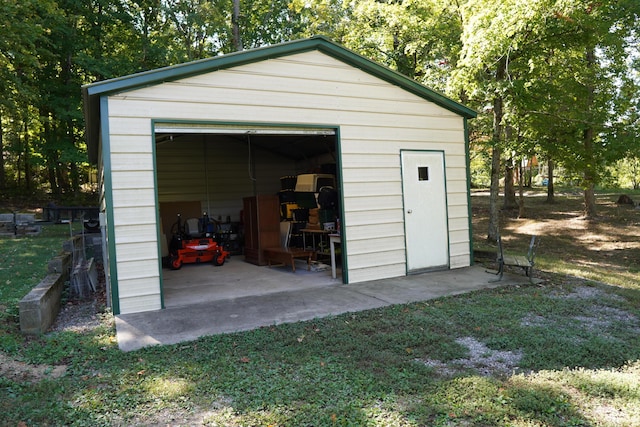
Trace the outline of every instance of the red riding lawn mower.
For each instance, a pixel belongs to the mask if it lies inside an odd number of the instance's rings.
[[[202,218],[191,218],[182,223],[180,213],[175,224],[174,222],[171,231],[173,236],[169,248],[168,266],[174,270],[180,269],[183,264],[212,262],[215,266],[219,266],[223,265],[230,254],[223,246],[218,244],[213,238],[216,228],[216,223],[210,221],[207,214],[205,212]]]

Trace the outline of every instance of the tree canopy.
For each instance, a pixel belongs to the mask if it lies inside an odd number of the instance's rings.
[[[55,196],[74,194],[91,179],[86,159],[80,85],[169,65],[314,35],[322,34],[371,59],[381,63],[476,109],[481,114],[471,124],[474,144],[492,155],[492,193],[497,197],[498,179],[504,168],[532,155],[555,162],[579,178],[585,194],[585,213],[596,215],[592,189],[603,179],[606,168],[622,158],[639,159],[640,56],[638,52],[640,3],[636,0],[425,0],[254,0],[5,0],[0,6],[3,17],[0,56],[0,193],[28,195],[40,190]],[[495,222],[488,232],[492,238]]]

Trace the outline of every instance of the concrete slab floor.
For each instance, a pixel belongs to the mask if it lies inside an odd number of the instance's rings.
[[[325,276],[312,286],[292,285],[287,289],[265,287],[273,291],[249,295],[243,289],[235,296],[228,290],[222,291],[223,298],[210,297],[206,299],[201,293],[188,304],[167,305],[167,309],[148,312],[118,315],[116,321],[118,345],[122,351],[133,351],[147,346],[173,344],[196,339],[202,336],[243,331],[265,326],[301,321],[376,308],[396,304],[409,303],[469,292],[475,290],[528,283],[527,277],[506,273],[500,282],[489,282],[496,277],[487,273],[483,267],[473,266],[467,268],[419,274],[396,278],[344,285],[339,278],[327,280]],[[284,272],[273,269],[261,271],[260,282],[282,281]],[[288,279],[299,280],[302,274],[293,279],[294,273],[288,272]],[[264,279],[265,273],[273,273],[275,278]],[[187,285],[186,292],[192,291]]]
[[[314,270],[318,267],[325,269],[321,271],[307,271],[306,263],[302,260],[296,260],[296,270],[294,274],[292,268],[283,266],[258,266],[245,262],[241,256],[231,257],[223,266],[215,267],[209,263],[185,265],[179,270],[163,269],[163,293],[166,308],[170,308],[204,302],[268,294],[271,293],[336,285],[342,283],[341,273],[338,269],[337,279],[333,279],[331,275],[330,266],[320,263],[314,264]]]

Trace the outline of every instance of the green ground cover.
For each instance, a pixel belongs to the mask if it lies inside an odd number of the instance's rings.
[[[533,193],[527,200],[527,219],[505,212],[501,223],[506,247],[519,252],[526,248],[528,234],[535,231],[543,238],[538,256],[543,283],[474,292],[469,294],[286,325],[267,327],[248,332],[200,338],[192,342],[121,353],[115,341],[112,315],[106,312],[99,316],[98,326],[84,331],[60,331],[33,338],[20,337],[15,324],[16,302],[22,290],[7,290],[8,285],[30,289],[29,281],[36,282],[42,258],[31,258],[23,251],[4,252],[14,241],[1,241],[0,300],[4,314],[1,320],[0,365],[14,368],[0,371],[0,425],[154,425],[287,426],[638,426],[640,418],[640,286],[638,282],[640,211],[616,205],[614,193],[598,195],[602,218],[596,222],[579,220],[580,196],[564,195],[551,207]],[[492,244],[484,242],[486,197],[478,193],[473,198],[475,246],[491,249]],[[566,272],[582,273],[583,279],[567,276]]]

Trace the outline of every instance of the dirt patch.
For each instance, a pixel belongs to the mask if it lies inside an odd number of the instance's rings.
[[[486,377],[493,376],[500,376],[513,374],[518,368],[518,364],[522,358],[522,352],[492,350],[483,343],[472,337],[464,337],[456,339],[457,343],[468,348],[469,352],[469,357],[457,359],[447,362],[430,359],[416,359],[420,362],[437,370],[440,375],[445,376],[452,376],[469,370],[473,370]]]
[[[106,322],[113,322],[113,316],[105,310],[106,302],[106,295],[104,283],[104,276],[101,272],[97,291],[87,300],[82,301],[78,300],[70,301],[62,308],[53,325],[48,333],[53,333],[66,331],[82,334],[89,333]],[[34,365],[16,360],[0,351],[0,376],[19,383],[35,383],[47,379],[55,379],[65,375],[67,369],[67,365]]]
[[[15,382],[24,383],[24,382],[35,383],[47,379],[55,379],[65,375],[67,369],[67,365],[50,366],[52,365],[31,365],[14,359],[0,352],[0,376]]]

